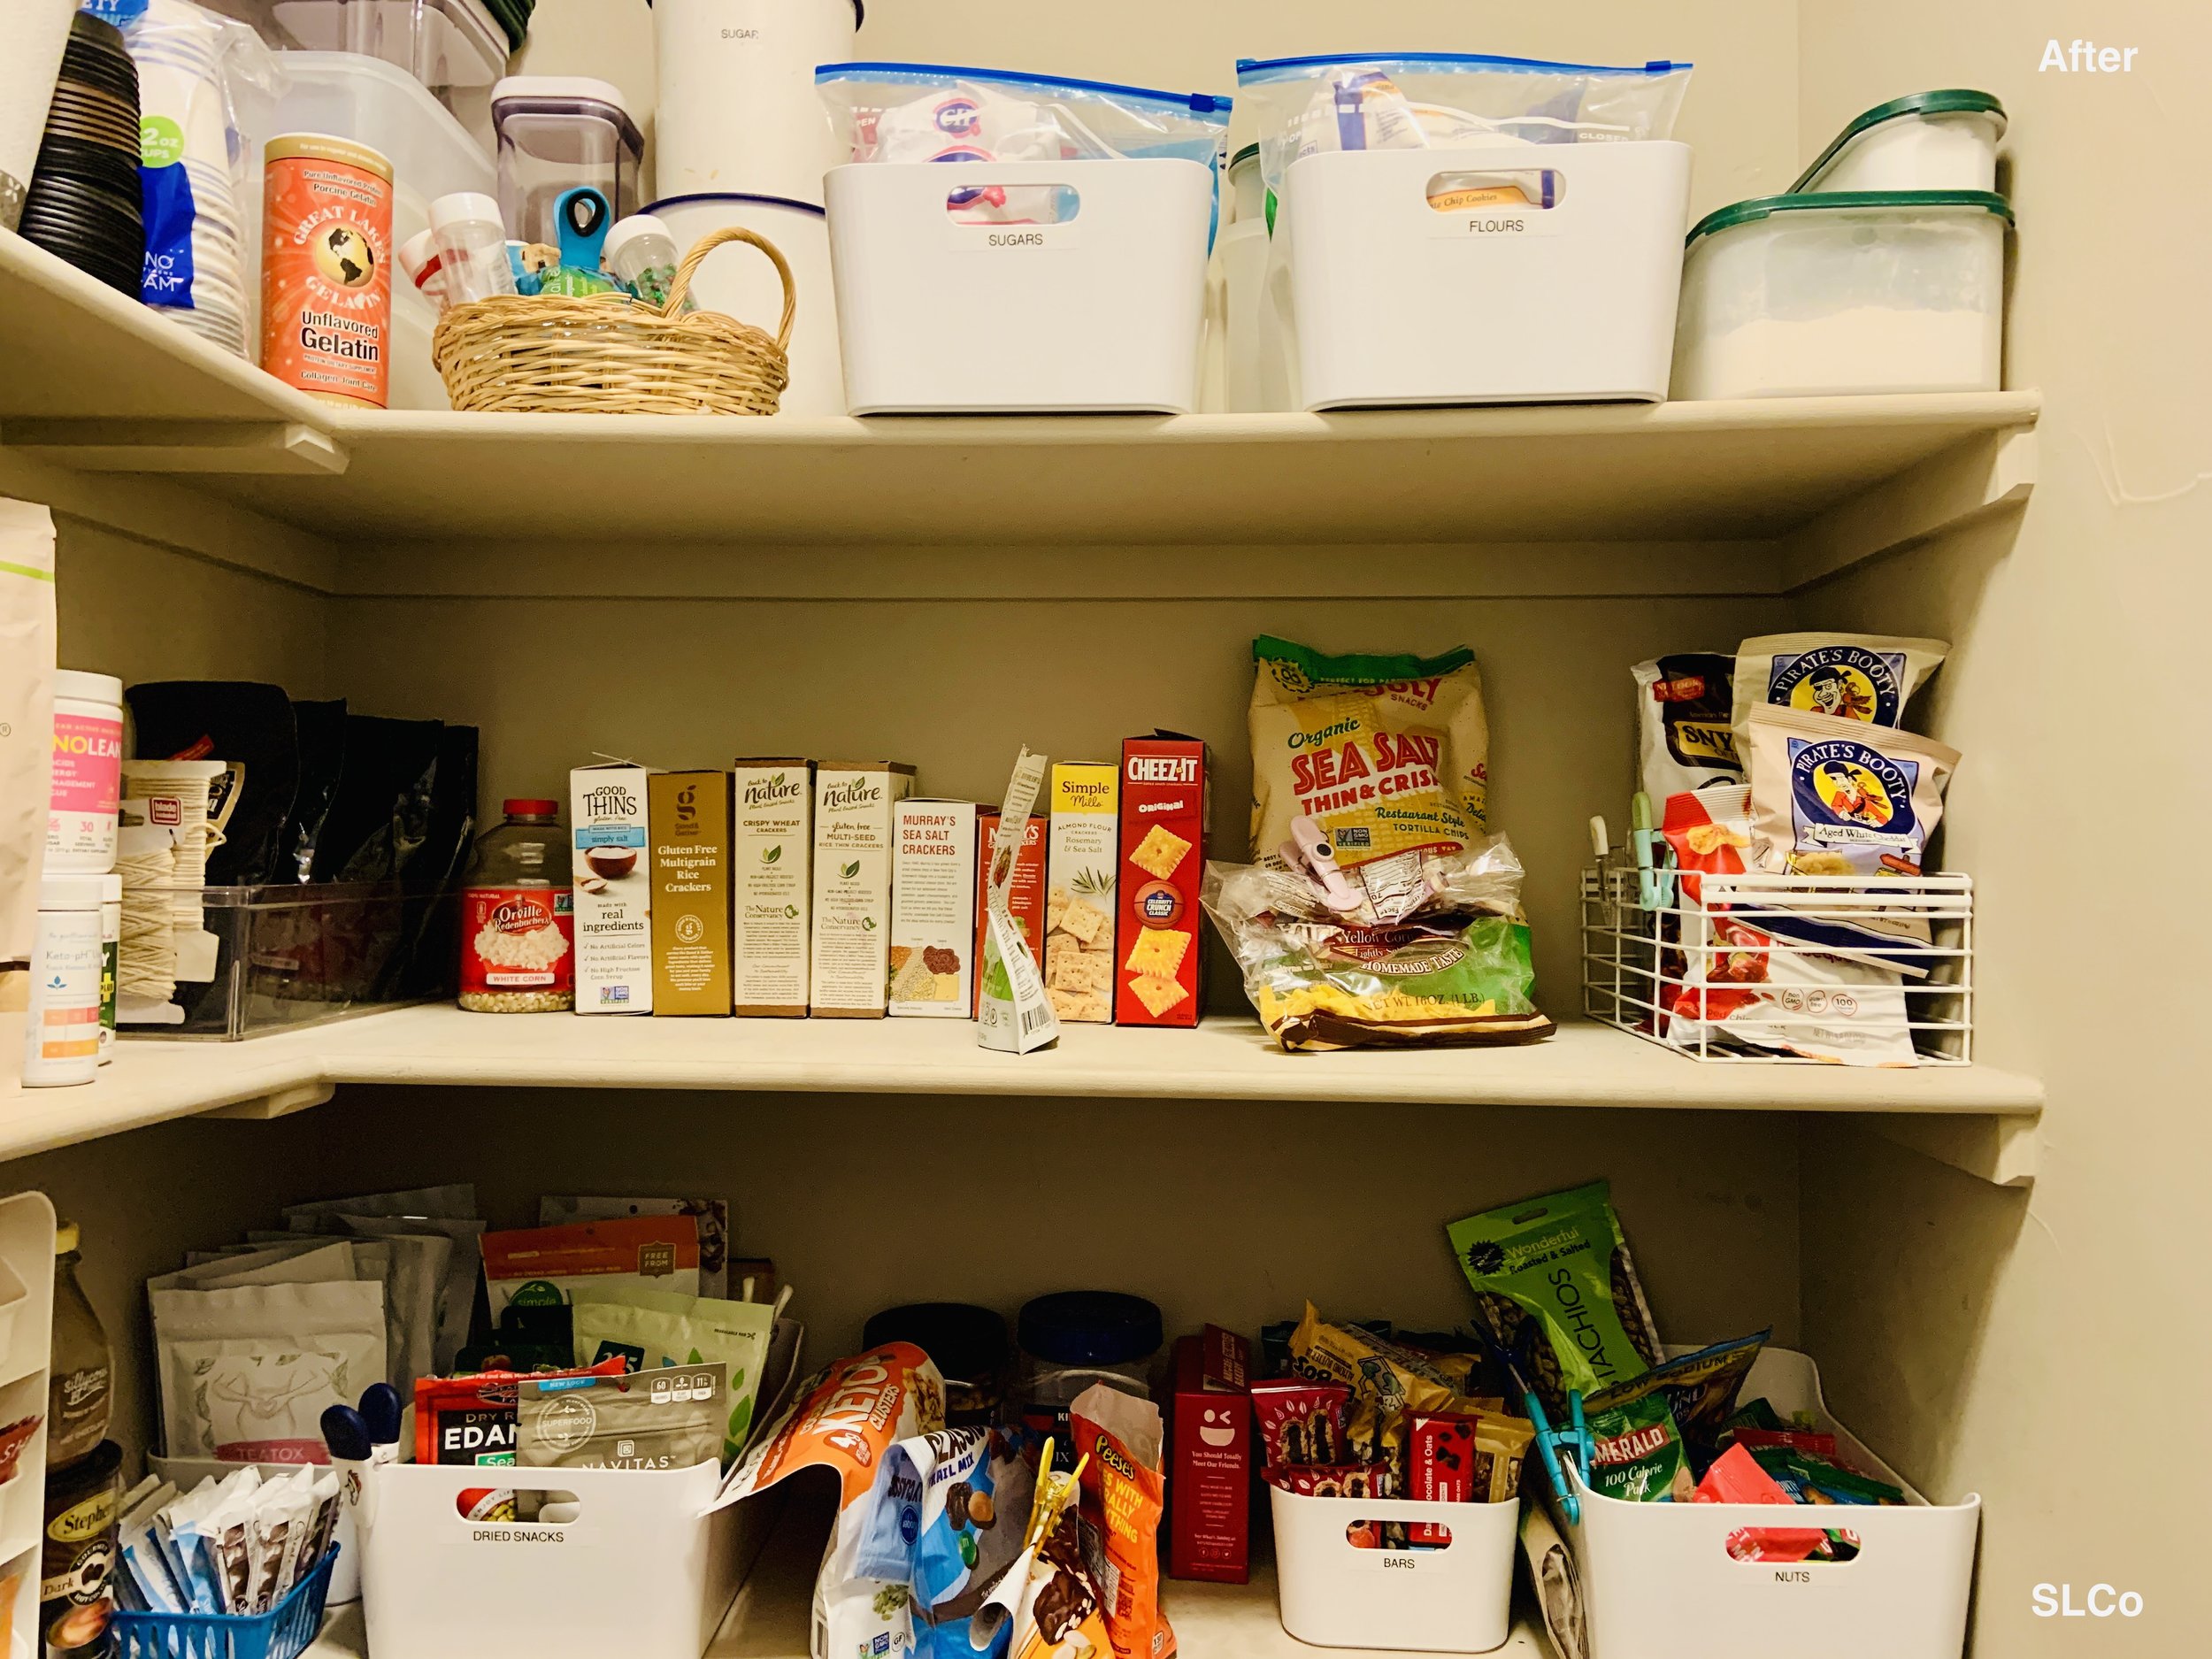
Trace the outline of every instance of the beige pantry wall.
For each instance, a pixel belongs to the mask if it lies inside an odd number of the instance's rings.
[[[2212,818],[2212,747],[2204,721],[2205,618],[2211,616],[2212,342],[2202,296],[2212,247],[2195,140],[2212,48],[2212,12],[2160,0],[2109,0],[2062,11],[1981,0],[1863,0],[1802,5],[1800,146],[1809,156],[1856,111],[1907,89],[1968,85],[1997,92],[2011,115],[2008,184],[2021,223],[2008,341],[2009,383],[2042,388],[2041,478],[2021,524],[1970,531],[1801,596],[1801,618],[1951,638],[1955,652],[1934,684],[1932,729],[1966,754],[1950,797],[1947,863],[1978,883],[1980,1056],[2046,1080],[2040,1173],[2030,1193],[2002,1192],[1832,1125],[1807,1135],[1804,1154],[1804,1323],[1839,1411],[1935,1495],[1983,1494],[1976,1659],[2201,1654],[2212,1617],[2186,1445],[2212,1365],[2212,1300],[2202,1268],[2212,1140],[2203,1063],[2212,902],[2188,866],[2197,831]],[[2145,1598],[2134,1620],[2037,1617],[2034,1586],[2104,1583]],[[2051,34],[2138,49],[2131,73],[2075,75],[2038,69]]]
[[[1578,1006],[1577,883],[1594,812],[1622,829],[1634,765],[1629,664],[1689,641],[1732,641],[1778,624],[1787,613],[1780,598],[1025,600],[948,602],[411,598],[349,598],[336,603],[330,678],[362,705],[400,717],[439,716],[480,726],[486,810],[505,795],[563,794],[569,768],[601,752],[671,768],[720,764],[745,753],[883,757],[916,762],[923,793],[995,802],[1021,743],[1064,758],[1112,757],[1121,737],[1157,726],[1205,738],[1215,763],[1210,833],[1220,856],[1241,858],[1248,847],[1250,760],[1246,735],[1253,636],[1268,632],[1330,649],[1437,651],[1470,644],[1482,667],[1492,726],[1493,826],[1509,833],[1529,872],[1526,905],[1535,929],[1540,999],[1556,1014]],[[1215,974],[1216,1005],[1242,1009],[1232,979]]]
[[[1235,59],[1317,51],[1420,49],[1478,51],[1612,65],[1686,59],[1697,66],[1675,136],[1694,147],[1694,212],[1785,187],[1795,173],[1797,15],[1786,0],[1602,0],[1517,9],[1471,6],[1460,0],[1144,0],[1102,6],[1062,0],[867,0],[856,51],[861,58],[1002,67],[1182,90],[1233,91]],[[520,66],[532,73],[591,74],[617,83],[637,110],[652,108],[655,80],[651,15],[646,6],[601,0],[539,0]],[[1231,127],[1234,146],[1257,136],[1241,117]]]

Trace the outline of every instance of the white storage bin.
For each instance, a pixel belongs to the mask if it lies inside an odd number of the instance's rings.
[[[1792,193],[1952,189],[1989,191],[1995,188],[1996,146],[2007,126],[2001,101],[1987,93],[1966,88],[1922,92],[1886,103],[1859,115],[1835,138],[1790,188]]]
[[[1309,1497],[1269,1488],[1277,1554],[1280,1620],[1285,1630],[1298,1640],[1325,1647],[1469,1653],[1490,1651],[1507,1640],[1520,1503],[1445,1503],[1402,1500]],[[1426,1522],[1450,1528],[1449,1545],[1412,1551],[1356,1548],[1348,1540],[1347,1528],[1357,1521]]]
[[[1299,405],[1310,411],[1350,406],[1663,399],[1666,396],[1688,198],[1689,147],[1671,140],[1619,142],[1313,154],[1291,165],[1274,232],[1288,267],[1296,325]],[[1448,175],[1523,175],[1548,173],[1554,205],[1439,211],[1429,203],[1432,181]]]
[[[841,415],[846,406],[826,220],[822,208],[767,196],[727,194],[677,196],[653,204],[646,210],[667,223],[680,257],[707,234],[733,225],[749,229],[772,241],[786,257],[798,299],[788,350],[790,381],[780,399],[777,417]],[[780,279],[772,265],[750,247],[731,244],[710,255],[695,276],[690,292],[700,306],[772,331],[783,298]]]
[[[756,1500],[706,1514],[721,1482],[712,1461],[688,1469],[663,1471],[522,1468],[389,1464],[372,1470],[363,1503],[365,1611],[370,1650],[380,1659],[447,1659],[458,1653],[527,1652],[535,1659],[699,1659],[772,1524],[775,1505]],[[467,1520],[456,1507],[463,1492],[491,1486],[575,1495],[576,1518],[558,1523],[484,1523]]]
[[[1632,1502],[1599,1496],[1571,1474],[1583,1517],[1579,1528],[1570,1527],[1554,1505],[1555,1520],[1578,1557],[1592,1659],[1958,1659],[1963,1647],[1978,1522],[1979,1497],[1946,1507],[1932,1505],[1828,1415],[1813,1362],[1802,1354],[1770,1348],[1763,1351],[1744,1384],[1742,1399],[1766,1397],[1783,1416],[1809,1410],[1820,1430],[1833,1433],[1844,1461],[1907,1492],[1906,1506],[1828,1507]],[[1861,1541],[1861,1554],[1850,1562],[1759,1563],[1737,1561],[1728,1553],[1728,1537],[1742,1528],[1801,1527],[1809,1525],[1849,1529]]]
[[[1214,178],[1209,166],[1178,157],[995,164],[853,164],[831,170],[825,180],[848,407],[851,412],[1189,411],[1195,407]],[[1074,193],[1076,211],[1064,222],[1046,225],[959,223],[948,211],[948,194],[991,187],[1064,187]]]
[[[2005,231],[2012,214],[2004,198],[1981,191],[1786,195],[1740,203],[1708,216],[1690,233],[1675,354],[1674,397],[1698,399],[1998,389],[2001,383]]]

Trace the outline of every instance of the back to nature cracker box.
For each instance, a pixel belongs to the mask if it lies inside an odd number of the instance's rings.
[[[1165,733],[1124,741],[1121,763],[1113,1015],[1116,1025],[1194,1027],[1202,1009],[1200,885],[1203,869],[1209,764],[1205,745],[1198,740]]]

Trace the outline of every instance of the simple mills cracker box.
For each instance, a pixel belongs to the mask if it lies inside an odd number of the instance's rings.
[[[913,787],[914,768],[898,764],[822,762],[816,773],[813,875],[814,905],[810,1011],[817,1017],[881,1018],[887,1008],[895,807]]]
[[[804,1017],[808,1009],[812,903],[811,867],[814,781],[811,762],[801,757],[754,757],[734,761],[732,850],[733,1013],[752,1016]]]
[[[657,1016],[726,1016],[730,1011],[730,846],[731,773],[720,771],[656,772],[647,779],[648,818],[653,862],[650,928],[652,952],[652,1012]]]
[[[1110,1023],[1117,883],[1118,769],[1114,763],[1055,763],[1047,795],[1049,828],[1044,970],[1048,998],[1062,1021]]]
[[[908,798],[896,806],[888,996],[890,1015],[965,1018],[970,1011],[978,959],[971,933],[977,900],[978,809],[973,803]]]
[[[648,769],[623,763],[575,768],[572,772],[571,817],[573,842],[573,916],[575,947],[575,1010],[579,1014],[650,1012],[652,1005],[652,949],[649,919],[654,865],[649,842],[648,816]]]
[[[1209,761],[1203,742],[1175,735],[1125,739],[1121,763],[1114,1012],[1116,1025],[1195,1027],[1201,1013],[1200,884],[1203,864]]]

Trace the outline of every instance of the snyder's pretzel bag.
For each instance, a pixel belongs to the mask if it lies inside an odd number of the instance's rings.
[[[1511,1204],[1449,1224],[1447,1236],[1476,1295],[1479,1317],[1500,1348],[1519,1358],[1548,1410],[1563,1411],[1569,1389],[1589,1394],[1641,1375],[1660,1359],[1660,1340],[1604,1180]]]
[[[1751,710],[1764,703],[1893,728],[1901,726],[1905,705],[1948,655],[1948,643],[1935,640],[1811,632],[1754,637],[1740,643],[1734,665],[1732,726],[1737,750],[1747,764],[1755,764],[1747,746]]]
[[[1163,1418],[1156,1406],[1099,1383],[1078,1396],[1071,1408],[1074,1449],[1081,1462],[1079,1518],[1084,1557],[1094,1563],[1108,1633],[1116,1659],[1163,1659],[1175,1651],[1175,1635],[1157,1604],[1161,1571],[1156,1533],[1164,1506]]]
[[[1310,818],[1330,841],[1335,863],[1361,885],[1398,879],[1391,861],[1417,864],[1423,855],[1457,853],[1480,840],[1486,824],[1488,733],[1479,672],[1472,651],[1463,647],[1429,658],[1406,654],[1331,655],[1264,635],[1254,643],[1256,674],[1249,718],[1254,782],[1251,850],[1256,863],[1280,864],[1296,818]]]
[[[1670,796],[1680,793],[1742,783],[1745,774],[1732,727],[1734,659],[1722,654],[1697,652],[1665,656],[1634,665],[1631,672],[1637,691],[1641,788],[1662,810]]]

